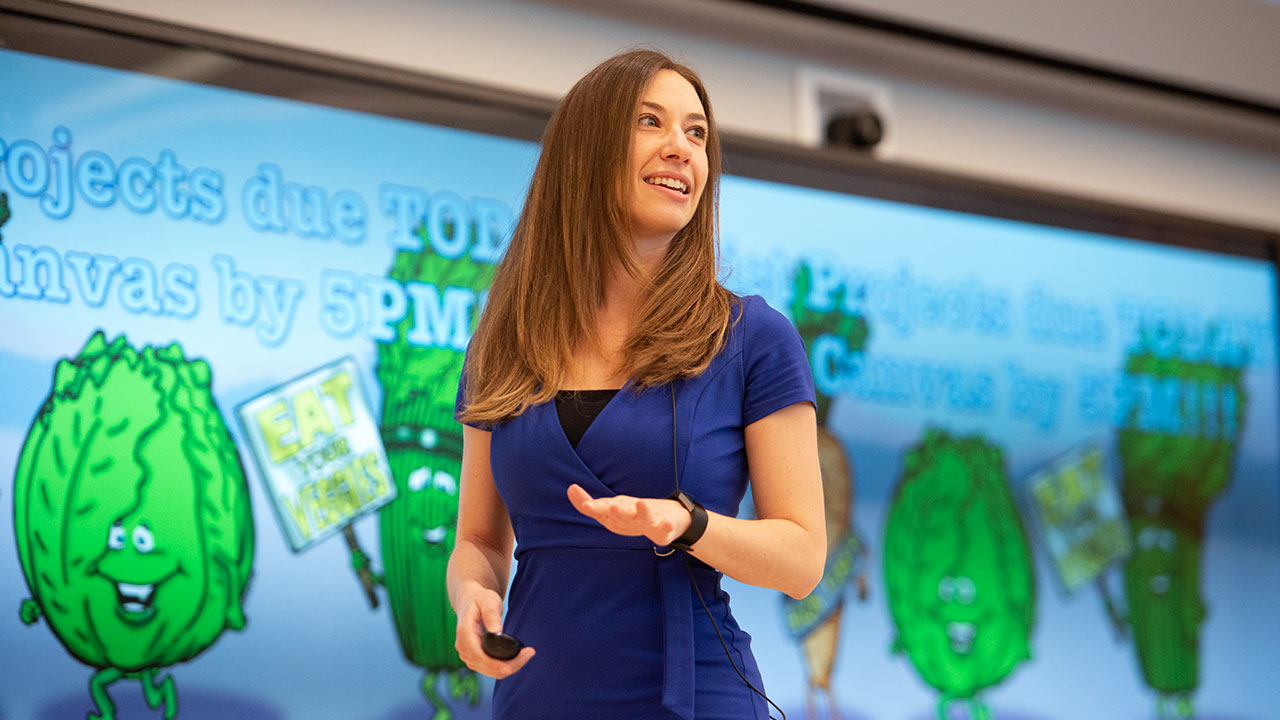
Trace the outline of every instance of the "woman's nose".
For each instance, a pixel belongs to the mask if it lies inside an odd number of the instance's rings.
[[[688,138],[683,131],[678,128],[674,128],[666,134],[662,151],[663,157],[669,159],[688,160],[691,150],[691,144]]]

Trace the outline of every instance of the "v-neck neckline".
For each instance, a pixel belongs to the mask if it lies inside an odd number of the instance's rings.
[[[554,396],[554,403],[558,420],[563,431],[575,448],[580,444],[587,431],[594,425],[603,411],[621,389],[561,390]]]
[[[592,434],[603,417],[610,412],[610,408],[614,406],[617,398],[629,390],[632,384],[628,379],[622,387],[617,389],[612,396],[600,409],[593,420],[580,437],[576,446],[570,441],[559,418],[554,397],[543,405],[548,407],[553,422],[558,431],[559,436],[568,450],[576,455],[585,467],[586,463],[578,451]],[[590,390],[577,390],[581,392],[590,392]]]

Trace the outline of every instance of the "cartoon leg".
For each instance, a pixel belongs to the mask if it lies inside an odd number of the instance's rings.
[[[478,675],[473,671],[467,668],[460,668],[452,671],[448,674],[449,690],[452,699],[466,699],[469,705],[474,706],[478,703],[480,690]]]
[[[969,713],[970,720],[991,720],[991,714],[989,709],[976,697],[969,699],[968,703],[970,712]]]
[[[153,709],[163,706],[165,720],[173,720],[177,714],[176,688],[171,675],[166,675],[160,683],[155,683],[155,668],[149,668],[142,671],[140,678],[145,699],[149,707]]]
[[[948,713],[948,705],[952,702],[952,698],[948,694],[944,694],[939,697],[939,700],[937,706],[937,720],[950,720],[950,717]]]
[[[94,674],[89,683],[90,694],[95,704],[97,712],[90,712],[87,716],[87,720],[115,720],[115,707],[107,692],[107,687],[125,674],[117,668],[103,668]]]
[[[841,720],[841,715],[839,709],[837,700],[834,693],[834,688],[828,687],[826,690],[829,708],[829,713],[828,720]]]
[[[439,675],[439,671],[433,670],[427,670],[421,684],[421,689],[434,711],[431,720],[451,720],[452,714],[446,702],[440,697],[435,688]]]
[[[1191,697],[1189,693],[1185,693],[1178,696],[1174,702],[1175,712],[1178,717],[1183,718],[1194,718],[1195,715]]]
[[[811,684],[806,688],[805,697],[806,720],[817,720],[816,699],[816,690]]]

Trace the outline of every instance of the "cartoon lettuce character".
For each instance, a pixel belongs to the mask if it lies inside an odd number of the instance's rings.
[[[819,389],[817,393],[818,447],[823,489],[828,546],[826,567],[822,582],[809,597],[799,601],[783,596],[782,601],[787,630],[800,644],[807,674],[806,711],[808,717],[817,718],[817,695],[825,692],[831,718],[839,718],[838,702],[831,682],[839,646],[839,636],[847,588],[856,584],[860,599],[866,599],[866,582],[863,572],[865,548],[852,523],[855,492],[855,476],[852,463],[839,439],[825,428],[832,399]],[[803,340],[807,354],[813,358],[812,345],[819,336],[832,335],[841,339],[850,351],[862,351],[870,335],[865,318],[842,311],[845,290],[841,288],[834,296],[832,310],[820,311],[810,308],[807,298],[812,287],[812,270],[803,261],[794,273],[790,311],[792,320]]]
[[[1127,360],[1126,374],[1149,383],[1153,391],[1146,405],[1135,404],[1124,420],[1118,443],[1123,476],[1122,495],[1130,520],[1134,551],[1123,569],[1129,625],[1145,682],[1158,693],[1157,715],[1193,717],[1192,694],[1198,684],[1198,645],[1200,630],[1207,613],[1200,589],[1200,569],[1207,511],[1230,482],[1239,431],[1244,423],[1246,399],[1239,365],[1192,361],[1173,353],[1158,353],[1148,337]],[[1161,406],[1157,399],[1173,397],[1175,402]]]
[[[1021,662],[1030,657],[1029,641],[1034,622],[1034,577],[1026,535],[1008,485],[1001,451],[981,437],[957,438],[940,429],[930,428],[921,442],[907,452],[888,518],[885,541],[884,567],[887,595],[897,634],[893,650],[906,654],[924,681],[942,694],[936,710],[939,720],[947,720],[949,704],[964,701],[973,720],[989,719],[990,713],[977,695],[1000,682]]]
[[[21,452],[14,479],[15,534],[21,563],[31,597],[22,603],[21,619],[29,625],[42,616],[72,657],[97,669],[89,684],[96,711],[89,718],[114,718],[116,712],[106,688],[121,678],[140,679],[147,703],[173,719],[178,709],[173,676],[157,677],[160,669],[193,658],[209,647],[227,628],[241,630],[246,624],[242,605],[253,558],[253,528],[246,480],[236,450],[210,391],[211,372],[204,360],[187,360],[178,344],[134,350],[123,335],[108,343],[101,331],[93,335],[77,357],[58,362],[51,391],[35,418]]]
[[[475,704],[479,696],[479,678],[460,660],[454,647],[457,619],[448,601],[444,574],[455,542],[462,446],[461,425],[452,417],[464,354],[451,340],[456,332],[469,337],[479,316],[479,301],[491,278],[492,267],[464,256],[450,261],[433,252],[423,225],[416,230],[425,243],[420,252],[400,251],[395,259],[389,276],[402,283],[421,283],[425,292],[414,297],[438,305],[427,312],[410,312],[398,325],[395,341],[379,344],[377,374],[384,396],[382,419],[383,440],[397,490],[397,498],[379,510],[382,575],[402,651],[409,662],[426,670],[421,689],[434,710],[433,720],[446,720],[453,715],[436,686],[446,677],[449,698]],[[439,325],[431,329],[432,345],[409,342],[415,316],[435,318]],[[358,569],[367,561],[358,555],[354,560]]]

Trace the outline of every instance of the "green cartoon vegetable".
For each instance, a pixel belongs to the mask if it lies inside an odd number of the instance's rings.
[[[831,680],[839,647],[839,638],[847,588],[856,585],[861,601],[867,598],[867,586],[863,569],[866,552],[862,541],[852,523],[856,483],[853,466],[840,440],[826,429],[832,399],[819,389],[817,395],[819,463],[822,477],[827,538],[827,560],[823,580],[808,597],[799,601],[783,596],[784,619],[788,631],[800,644],[807,674],[806,707],[808,717],[817,717],[817,697],[825,692],[831,717],[839,717],[838,704]],[[840,287],[832,299],[832,309],[820,312],[811,308],[808,301],[812,283],[812,269],[802,261],[793,277],[792,298],[789,308],[792,320],[803,340],[807,355],[813,358],[812,345],[818,337],[831,334],[841,339],[850,351],[862,351],[868,339],[868,325],[863,317],[846,313],[842,308],[845,289]]]
[[[150,707],[163,706],[165,719],[177,716],[173,677],[156,678],[159,669],[191,659],[209,647],[226,628],[238,630],[246,626],[242,605],[253,557],[253,529],[246,481],[236,450],[210,392],[211,374],[205,361],[185,359],[180,346],[132,348],[123,335],[108,344],[102,333],[95,333],[77,357],[58,362],[52,390],[37,414],[21,452],[14,483],[15,530],[20,560],[31,595],[21,608],[21,621],[30,624],[42,616],[70,655],[98,669],[89,686],[98,711],[89,718],[116,716],[106,686],[123,677],[140,679]]]
[[[1195,362],[1142,345],[1129,357],[1125,371],[1138,386],[1149,386],[1153,391],[1146,400],[1133,405],[1118,436],[1123,478],[1122,495],[1130,517],[1134,550],[1123,571],[1129,624],[1145,682],[1158,693],[1157,715],[1193,717],[1192,694],[1198,684],[1198,641],[1206,610],[1200,588],[1200,568],[1207,512],[1214,501],[1226,488],[1232,475],[1237,438],[1245,416],[1245,397],[1240,367]],[[1173,404],[1159,402],[1172,396]]]
[[[948,718],[947,706],[956,700],[967,703],[971,719],[991,717],[977,694],[1003,680],[1020,662],[1030,658],[1029,641],[1034,622],[1035,583],[1026,535],[1007,483],[1001,451],[980,437],[958,438],[938,429],[929,429],[921,442],[907,452],[887,523],[884,560],[887,596],[898,635],[893,649],[906,654],[924,681],[942,694],[936,711],[941,720]]]
[[[446,595],[445,570],[455,543],[462,444],[461,425],[453,419],[454,405],[464,357],[462,350],[478,319],[480,296],[491,280],[492,265],[478,263],[465,256],[449,261],[434,252],[421,225],[416,233],[425,241],[421,252],[398,252],[389,276],[403,284],[419,284],[413,300],[431,305],[410,313],[398,324],[395,341],[379,344],[377,375],[384,392],[382,423],[384,441],[398,496],[379,511],[384,584],[405,659],[426,671],[421,688],[434,710],[434,720],[445,720],[453,715],[436,688],[442,677],[447,678],[449,698],[476,704],[479,693],[478,677],[461,662],[454,647],[457,620]],[[411,342],[415,315],[432,318],[431,343]],[[357,568],[365,561],[357,556]]]

